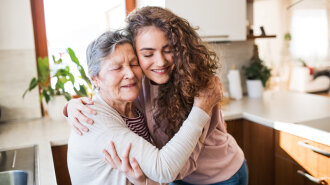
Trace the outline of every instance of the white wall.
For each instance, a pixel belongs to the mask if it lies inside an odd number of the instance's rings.
[[[37,89],[26,95],[25,99],[22,99],[22,95],[28,86],[31,79],[37,75],[36,66],[35,52],[32,19],[31,9],[29,0],[11,0],[9,1],[0,1],[0,82],[0,93],[1,121],[36,118],[41,117],[41,113]]]
[[[34,49],[33,30],[31,14],[30,1],[28,0],[6,0],[4,1],[0,1],[0,23],[1,27],[0,32],[0,50],[16,49],[14,50],[21,49]]]

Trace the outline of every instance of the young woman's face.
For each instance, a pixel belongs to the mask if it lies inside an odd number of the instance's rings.
[[[172,48],[169,45],[168,40],[164,32],[158,28],[154,26],[149,26],[141,29],[135,39],[136,50],[139,59],[140,65],[145,75],[152,81],[157,84],[164,84],[168,82],[174,67]]]

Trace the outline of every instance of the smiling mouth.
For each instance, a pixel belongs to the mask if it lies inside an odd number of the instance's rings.
[[[124,88],[129,88],[134,87],[138,84],[136,83],[137,82],[133,83],[122,86]]]
[[[171,66],[165,68],[159,69],[152,69],[151,71],[156,73],[159,74],[163,74],[167,73],[170,67]]]

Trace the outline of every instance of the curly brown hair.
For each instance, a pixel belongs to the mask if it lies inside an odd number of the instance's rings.
[[[171,138],[178,130],[192,109],[194,97],[197,96],[199,91],[207,86],[210,78],[214,75],[217,68],[218,57],[204,45],[195,30],[188,22],[188,21],[176,15],[169,10],[158,7],[144,7],[131,13],[127,19],[128,25],[127,30],[135,39],[141,29],[147,26],[155,26],[164,32],[168,40],[173,52],[173,59],[175,66],[168,82],[159,86],[158,95],[154,103],[157,109],[154,115],[154,118],[156,122],[154,129],[160,129],[160,123],[166,121],[165,133]]]

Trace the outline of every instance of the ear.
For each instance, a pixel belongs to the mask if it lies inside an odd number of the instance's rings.
[[[93,85],[97,88],[99,87],[99,81],[97,76],[91,76],[91,80]]]

